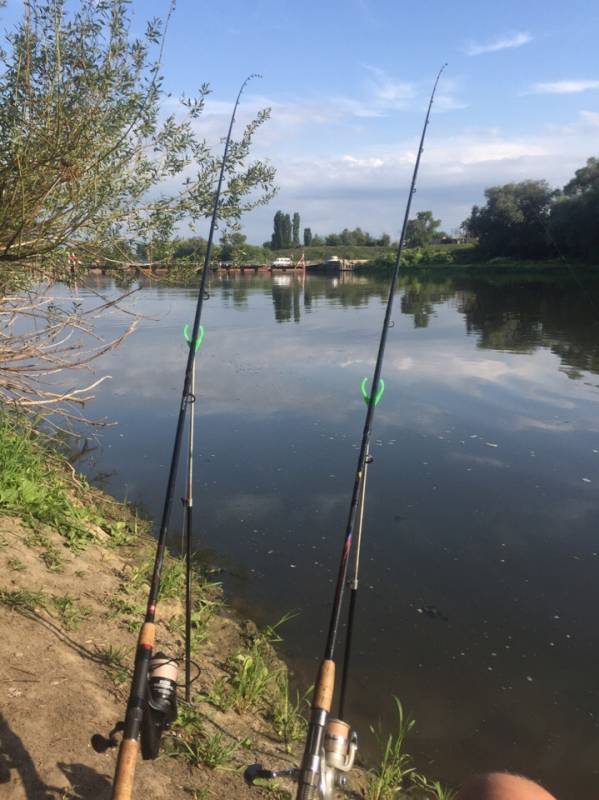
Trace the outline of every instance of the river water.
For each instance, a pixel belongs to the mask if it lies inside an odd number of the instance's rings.
[[[369,725],[394,727],[394,694],[417,722],[409,749],[423,771],[454,784],[470,772],[492,768],[520,771],[542,780],[563,799],[594,795],[599,767],[598,624],[599,582],[599,280],[578,272],[460,274],[437,270],[428,277],[416,273],[400,281],[384,369],[386,390],[375,417],[360,591],[347,716],[363,735],[366,753],[373,753]],[[207,332],[198,361],[195,505],[197,546],[224,567],[223,582],[234,604],[261,623],[276,621],[286,610],[299,612],[283,629],[284,649],[302,684],[311,683],[322,652],[365,409],[359,390],[361,379],[372,372],[386,297],[386,281],[348,275],[343,278],[245,275],[213,278],[203,320]],[[87,412],[118,423],[101,431],[96,447],[79,466],[114,495],[136,502],[152,517],[159,517],[187,350],[181,328],[193,318],[195,287],[146,285],[123,304],[144,317],[137,332],[98,364],[98,374],[111,374]],[[99,275],[89,285],[112,299],[123,290]],[[115,309],[98,324],[106,337],[117,332],[122,321]],[[98,303],[85,287],[75,292],[83,303]],[[177,509],[173,547],[180,541]]]

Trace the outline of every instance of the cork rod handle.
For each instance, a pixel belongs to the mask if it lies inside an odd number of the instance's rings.
[[[314,692],[312,707],[330,712],[333,697],[335,682],[335,661],[326,658],[321,664]]]
[[[112,800],[131,800],[136,765],[139,748],[139,744],[136,740],[128,739],[124,739],[120,745],[118,758],[113,787]]]

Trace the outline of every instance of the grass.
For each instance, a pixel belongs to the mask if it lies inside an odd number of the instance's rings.
[[[24,571],[26,568],[25,564],[17,558],[9,558],[7,561],[7,565],[11,571]]]
[[[171,599],[184,597],[185,588],[185,562],[183,558],[177,558],[167,553],[164,562],[161,575],[160,594],[160,599]],[[140,589],[144,587],[149,587],[154,569],[154,557],[152,556],[133,569],[128,579],[128,584],[134,589]]]
[[[49,571],[55,573],[60,573],[64,571],[64,562],[58,550],[52,545],[48,543],[43,551],[39,555],[41,560]]]
[[[455,800],[457,793],[453,790],[443,786],[439,781],[433,781],[418,773],[414,773],[412,779],[415,786],[423,790],[425,797],[434,800]]]
[[[139,630],[146,607],[143,602],[135,602],[121,596],[111,597],[108,603],[108,610],[105,615],[108,620],[118,619],[122,626],[126,628],[130,633]]]
[[[260,788],[264,791],[268,793],[268,796],[273,798],[273,800],[292,800],[292,794],[288,791],[282,788],[276,779],[271,779],[269,780],[261,778],[257,778],[252,785]]]
[[[30,423],[5,412],[0,412],[0,512],[18,516],[37,533],[31,538],[33,544],[44,546],[44,536],[38,532],[40,523],[51,526],[63,536],[68,546],[74,550],[80,549],[95,538],[90,526],[97,525],[106,533],[113,544],[121,544],[130,539],[132,534],[131,526],[123,521],[110,521],[97,511],[78,501],[76,496],[82,485],[74,479],[67,461],[58,452],[43,444],[39,435]],[[56,572],[60,567],[55,553],[50,552],[47,558],[51,569]]]
[[[230,766],[239,743],[219,732],[210,735],[205,731],[203,718],[193,706],[180,706],[178,717],[173,726],[173,735],[170,741],[170,750],[172,755],[180,755],[191,768],[203,765],[213,769],[225,769]]]
[[[281,643],[283,639],[279,632],[279,628],[297,616],[297,612],[285,612],[278,621],[271,625],[267,625],[262,630],[258,631],[254,638],[257,641],[271,645]]]
[[[219,678],[215,680],[207,693],[202,698],[221,711],[227,711],[232,707],[234,700],[233,694],[230,690],[230,676]]]
[[[412,759],[405,749],[406,740],[415,725],[414,720],[404,714],[402,705],[398,698],[394,697],[398,718],[396,734],[390,734],[385,737],[371,726],[370,729],[377,739],[382,751],[381,761],[377,766],[369,771],[366,793],[366,800],[394,800],[400,796],[413,797],[422,800],[454,800],[456,792],[443,786],[440,782],[431,780],[417,771]]]
[[[88,608],[79,604],[77,600],[68,594],[62,595],[53,595],[51,601],[52,605],[58,613],[63,624],[67,630],[76,630],[82,622],[89,618],[92,611]]]
[[[396,734],[390,734],[385,738],[370,725],[370,729],[382,747],[382,757],[379,765],[374,769],[370,773],[366,796],[368,800],[393,800],[401,789],[405,787],[407,780],[415,771],[411,758],[404,750],[405,740],[415,724],[413,720],[405,716],[401,702],[395,697],[398,716],[398,726]]]
[[[98,648],[97,654],[102,664],[113,682],[120,687],[128,681],[130,676],[130,672],[124,661],[126,657],[125,649],[109,645],[103,648]]]
[[[193,609],[192,614],[192,636],[191,645],[192,653],[196,653],[207,639],[209,622],[223,602],[217,595],[220,583],[206,581],[201,577],[198,563],[193,563],[192,568],[193,573],[192,590]],[[150,557],[132,570],[120,587],[121,595],[112,598],[109,604],[110,610],[108,614],[109,618],[134,616],[138,620],[146,605],[131,599],[146,593],[149,586],[154,566],[154,558]],[[182,600],[185,595],[186,567],[184,558],[174,556],[166,552],[161,577],[160,600]],[[183,636],[185,629],[185,619],[183,615],[178,615],[171,618],[167,624],[170,632],[179,636]],[[124,624],[130,626],[131,620],[124,619]]]
[[[13,610],[20,612],[33,613],[41,608],[45,608],[47,603],[47,596],[42,592],[35,592],[25,589],[13,589],[15,590],[0,589],[0,603]]]
[[[240,713],[263,705],[271,685],[272,674],[271,669],[265,658],[263,645],[255,641],[249,649],[235,654],[230,661],[233,672],[231,682],[232,706]]]
[[[204,643],[208,638],[208,625],[210,620],[214,615],[219,605],[218,601],[209,601],[195,600],[194,607],[191,616],[191,650],[192,654],[196,654]],[[179,636],[183,636],[185,631],[185,618],[182,614],[171,619],[168,624],[169,631],[174,634]]]
[[[288,753],[292,752],[292,743],[301,741],[305,738],[307,730],[307,723],[302,713],[302,709],[306,706],[308,695],[312,692],[310,687],[302,697],[297,689],[293,700],[290,696],[289,677],[287,670],[281,670],[276,675],[273,682],[271,718],[275,732],[285,743],[285,748]]]
[[[49,461],[47,452],[39,443],[33,429],[25,424],[16,423],[15,419],[4,413],[0,415],[0,509],[6,513],[18,515],[30,526],[40,523],[51,525],[60,532],[71,546],[78,546],[92,537],[85,523],[90,521],[85,510],[72,500],[67,490],[66,480],[56,468],[56,464]]]
[[[33,591],[22,588],[12,590],[0,589],[0,603],[13,610],[22,613],[31,614],[41,609],[52,610],[57,612],[64,627],[68,630],[74,630],[86,619],[90,616],[91,610],[79,604],[77,600],[68,594],[62,595],[53,595],[49,596],[40,591]]]
[[[306,697],[300,697],[297,692],[294,700],[291,699],[287,670],[276,665],[272,643],[283,641],[277,629],[294,615],[286,613],[278,622],[254,633],[246,647],[238,651],[227,660],[229,674],[221,677],[214,681],[208,692],[204,695],[204,699],[222,711],[233,709],[239,713],[245,713],[253,710],[266,711],[275,732],[285,743],[286,748],[289,753],[292,742],[301,740],[307,727],[300,710]]]

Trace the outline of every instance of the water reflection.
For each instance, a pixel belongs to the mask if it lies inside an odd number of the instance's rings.
[[[419,722],[415,749],[422,766],[451,782],[476,769],[508,768],[540,776],[564,799],[587,795],[596,784],[595,742],[598,734],[595,664],[599,655],[596,615],[599,599],[597,528],[599,513],[599,421],[597,308],[599,283],[585,275],[584,292],[567,271],[548,278],[436,273],[427,279],[419,272],[402,277],[385,367],[386,394],[376,416],[354,670],[349,705],[368,749],[367,727],[380,716],[388,727],[393,724],[391,694],[398,693]],[[321,650],[364,410],[358,383],[372,370],[388,283],[353,274],[330,278],[244,274],[211,277],[198,386],[197,535],[203,546],[212,547],[227,566],[225,582],[234,601],[262,621],[272,621],[291,608],[302,612],[287,627],[286,647],[299,674],[310,682]],[[131,301],[147,318],[139,332],[103,364],[113,377],[112,388],[101,386],[94,411],[118,422],[84,464],[88,474],[112,473],[104,485],[158,517],[186,352],[180,329],[193,313],[194,287],[146,285]],[[116,289],[99,278],[98,287],[116,295]]]

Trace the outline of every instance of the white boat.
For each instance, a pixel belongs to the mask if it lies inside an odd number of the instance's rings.
[[[287,257],[278,257],[272,262],[271,267],[274,268],[287,268],[293,266],[293,262],[291,258]]]

